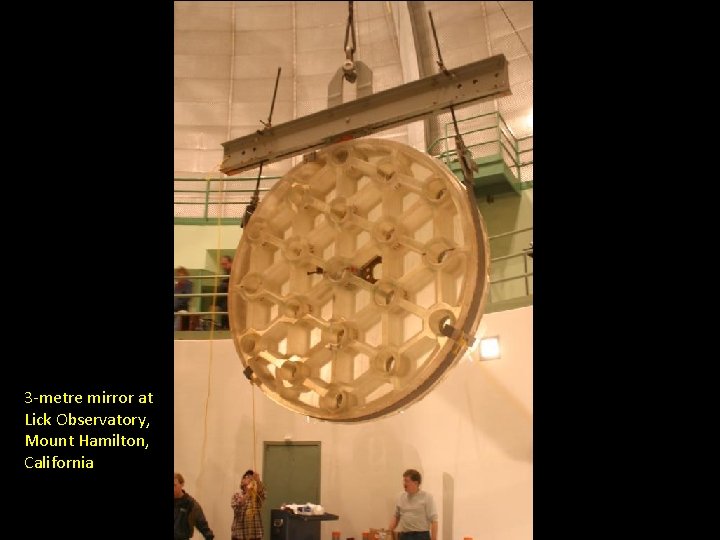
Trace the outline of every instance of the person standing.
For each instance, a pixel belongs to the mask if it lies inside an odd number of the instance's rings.
[[[430,493],[420,489],[422,477],[418,470],[408,469],[403,474],[403,482],[404,492],[398,496],[394,515],[389,526],[389,530],[394,531],[397,526],[398,540],[437,540],[438,522],[438,514],[434,499]]]
[[[185,267],[179,266],[175,271],[175,277],[174,294],[192,294],[193,284],[188,278],[189,272]],[[174,313],[180,312],[185,313],[189,312],[190,297],[180,297],[174,296]],[[176,315],[175,330],[189,330],[190,324],[190,317],[186,315]]]
[[[231,506],[234,512],[234,516],[231,529],[231,540],[262,540],[264,532],[261,515],[262,504],[265,499],[265,489],[258,473],[248,469],[241,478],[240,491],[233,494],[231,498]]]
[[[229,290],[229,276],[231,272],[233,259],[229,256],[226,255],[221,257],[220,265],[224,274],[228,276],[228,277],[222,279],[218,287],[218,293],[222,293],[222,296],[217,296],[215,301],[216,311],[227,312],[228,304],[228,299],[227,294]],[[226,330],[229,329],[229,318],[227,313],[220,315],[220,329]]]
[[[199,503],[183,489],[184,483],[184,478],[181,473],[174,473],[174,540],[189,540],[193,535],[196,527],[203,536],[205,540],[214,540],[214,534],[210,527]]]

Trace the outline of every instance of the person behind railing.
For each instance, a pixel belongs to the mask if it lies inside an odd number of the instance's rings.
[[[219,284],[217,289],[217,293],[222,293],[222,296],[215,297],[214,307],[214,311],[227,312],[228,301],[227,296],[229,288],[229,274],[230,276],[233,261],[232,257],[226,255],[221,257],[220,265],[224,274],[226,274],[228,277],[222,279]],[[229,319],[226,312],[219,317],[219,328],[223,330],[229,329]]]
[[[186,277],[190,274],[184,266],[179,266],[175,271],[175,279],[174,294],[192,294],[193,282]],[[189,307],[190,301],[189,297],[176,297],[174,299],[174,313],[186,313],[190,311]],[[190,317],[186,315],[175,315],[175,330],[189,330],[190,326]]]

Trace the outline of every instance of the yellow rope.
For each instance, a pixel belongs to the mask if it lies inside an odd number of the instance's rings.
[[[208,436],[207,432],[208,428],[208,413],[211,390],[211,377],[213,360],[215,325],[215,315],[213,315],[210,331],[210,340],[207,377],[207,394],[205,402],[203,442],[201,456],[201,471],[205,461]],[[222,177],[221,182],[219,209],[217,216],[217,235],[216,254],[215,261],[217,270],[214,280],[214,290],[218,291],[221,245],[221,221],[225,206],[225,179]],[[252,420],[253,442],[252,452],[253,456],[253,470],[257,471],[256,415],[255,412],[255,384],[250,380],[252,386],[251,390],[252,406]],[[253,481],[254,488],[248,487],[251,503],[246,512],[250,515],[254,514],[258,505],[258,498],[257,487]],[[211,181],[209,174],[204,180]],[[229,297],[225,305],[229,306]]]
[[[255,405],[255,385],[251,382],[252,406],[252,419],[253,441],[253,470],[257,472],[256,446],[256,428]]]
[[[204,423],[203,440],[201,456],[201,470],[205,462],[208,436],[207,432],[208,426],[208,413],[211,390],[211,377],[213,360],[214,344],[215,322],[216,315],[214,313],[211,317],[208,364],[207,377],[207,392],[204,411]],[[224,185],[226,181],[221,177],[221,186],[220,193],[219,210],[217,214],[217,233],[216,254],[215,261],[217,269],[220,267],[221,231],[221,217],[224,211],[225,197]],[[219,282],[219,275],[216,269],[214,281],[214,289],[217,293]],[[212,182],[209,171],[205,178],[205,182]],[[217,299],[215,296],[213,306],[216,306]],[[216,168],[218,171],[222,162]]]
[[[246,516],[251,517],[256,513],[260,504],[260,500],[258,491],[259,487],[254,478],[248,484],[246,496],[248,497],[249,502],[246,511]],[[251,385],[252,407],[252,420],[253,442],[252,450],[253,456],[252,462],[253,464],[252,470],[257,474],[256,444],[256,427],[255,404],[255,384],[250,380]]]

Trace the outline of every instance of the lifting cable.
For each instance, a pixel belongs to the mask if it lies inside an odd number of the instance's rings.
[[[510,25],[526,52],[531,62],[533,61],[533,55],[530,51],[512,22],[507,14],[504,9],[501,2],[497,0],[497,3],[502,11],[507,21]]]
[[[256,209],[259,202],[259,191],[260,183],[264,161],[260,163],[259,170],[254,192],[248,205],[247,205],[241,221],[241,228],[245,228]],[[262,134],[264,130],[272,128],[272,117],[277,94],[278,85],[281,72],[281,67],[278,67],[273,96],[267,123],[261,120],[260,121],[264,126],[263,130],[259,130],[258,133]]]
[[[463,170],[464,184],[471,194],[474,187],[474,180],[473,171],[478,171],[478,166],[475,162],[470,151],[466,146],[458,127],[454,108],[451,104],[450,108],[455,134],[455,143],[459,161]],[[448,71],[443,62],[436,30],[431,11],[428,11],[433,35],[438,56],[437,63],[442,71],[446,76],[453,77],[455,75]]]
[[[343,48],[346,56],[346,59],[353,63],[354,60],[354,53],[356,49],[356,35],[354,26],[353,15],[353,1],[349,1],[349,11],[347,23],[346,28],[344,46]],[[350,48],[348,45],[351,36],[352,40],[352,45]]]

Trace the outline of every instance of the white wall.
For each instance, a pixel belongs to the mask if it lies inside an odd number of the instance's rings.
[[[532,306],[484,315],[481,325],[486,336],[500,335],[502,359],[482,362],[463,358],[431,393],[401,414],[354,425],[318,422],[284,409],[247,383],[232,341],[175,341],[175,470],[184,473],[187,491],[200,500],[218,540],[229,540],[232,515],[229,500],[246,468],[261,468],[263,441],[281,441],[288,434],[295,441],[322,441],[321,504],[341,519],[322,523],[322,538],[329,538],[332,530],[341,530],[341,537],[361,538],[363,531],[388,525],[396,496],[402,491],[402,471],[414,467],[423,473],[423,488],[435,495],[440,510],[440,540],[461,540],[465,537],[486,540],[526,540],[532,538]],[[253,430],[253,400],[255,421]]]

